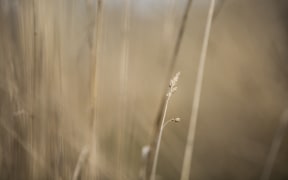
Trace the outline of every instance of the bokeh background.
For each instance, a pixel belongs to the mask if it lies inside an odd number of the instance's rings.
[[[72,179],[79,158],[84,149],[91,149],[82,165],[79,179],[120,180],[134,180],[139,178],[140,169],[143,165],[141,158],[142,147],[150,144],[162,97],[166,92],[168,84],[167,79],[177,72],[181,72],[177,91],[171,100],[166,118],[181,117],[181,124],[168,124],[163,134],[157,171],[158,178],[164,180],[176,180],[180,177],[191,111],[196,76],[210,0],[193,0],[180,48],[179,55],[173,67],[173,74],[170,74],[171,57],[176,41],[187,0],[131,0],[127,12],[125,0],[104,0],[101,17],[96,0],[0,0],[0,180],[61,180]],[[284,0],[218,0],[212,26],[204,78],[191,170],[191,179],[200,180],[249,180],[260,179],[276,132],[279,126],[281,116],[288,106],[287,85],[287,55],[288,41],[287,37],[288,3]],[[274,164],[270,180],[288,179],[287,133],[284,133],[282,144]],[[125,26],[125,15],[128,11],[129,24]]]

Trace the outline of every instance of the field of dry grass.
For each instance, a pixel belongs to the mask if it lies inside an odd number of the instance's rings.
[[[182,122],[167,125],[163,131],[155,175],[157,180],[180,180],[191,112],[196,79],[205,31],[210,0],[193,0],[189,12],[185,18],[188,0],[23,0],[0,0],[0,179],[7,180],[135,180],[146,171],[150,175],[152,163],[148,164],[150,170],[142,171],[146,164],[141,154],[142,148],[157,141],[164,102],[170,79],[176,72],[181,72],[177,91],[169,101],[166,120],[180,117]],[[285,141],[287,134],[284,112],[287,108],[288,90],[287,78],[288,70],[286,61],[288,44],[287,31],[287,4],[285,0],[240,0],[217,0],[215,12],[212,21],[199,107],[193,152],[190,168],[190,179],[203,180],[249,180],[260,179],[261,175],[271,167],[270,179],[287,179],[288,175],[288,147]],[[284,143],[277,143],[282,137]]]

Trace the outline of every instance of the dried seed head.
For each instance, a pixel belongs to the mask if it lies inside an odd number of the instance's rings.
[[[177,72],[176,74],[170,81],[169,87],[171,88],[175,87],[179,78],[180,74],[180,72]]]
[[[182,120],[178,117],[177,118],[173,118],[172,121],[172,122],[177,123],[178,123]]]
[[[142,156],[144,159],[147,158],[148,155],[150,151],[150,146],[146,145],[147,146],[142,147]]]
[[[176,73],[176,75],[170,80],[169,89],[169,90],[167,94],[168,97],[171,97],[172,94],[176,92],[177,88],[177,82],[179,78],[180,74],[180,72]]]
[[[177,123],[181,121],[182,120],[178,117],[179,118],[175,118],[175,122]]]

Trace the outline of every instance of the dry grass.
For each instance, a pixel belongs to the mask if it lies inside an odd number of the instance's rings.
[[[147,148],[144,148],[142,163],[148,162],[141,172],[141,177],[154,179],[157,174],[164,179],[179,179],[186,135],[187,121],[181,122],[178,130],[167,125],[171,122],[179,122],[178,118],[165,120],[176,112],[181,114],[181,118],[189,119],[194,77],[197,67],[197,58],[202,38],[207,6],[198,1],[202,8],[195,7],[188,18],[192,0],[182,1],[171,0],[167,1],[95,0],[80,1],[76,0],[0,0],[0,155],[0,179],[35,180],[62,180],[66,179],[79,180],[97,179],[102,180],[133,180],[137,179],[141,163],[141,147],[150,143],[150,153],[147,158]],[[204,110],[199,129],[199,145],[194,153],[194,140],[197,116],[199,108],[203,70],[208,42],[209,21],[206,30],[194,99],[185,161],[183,167],[183,178],[208,179],[214,178],[247,179],[260,172],[266,158],[264,149],[269,149],[270,142],[269,138],[274,132],[272,126],[276,124],[274,118],[285,103],[286,88],[282,87],[280,80],[287,81],[275,64],[276,60],[285,58],[284,35],[287,31],[275,30],[281,26],[274,22],[279,17],[268,10],[274,9],[267,4],[263,8],[254,1],[228,1],[214,24],[215,34],[211,40],[211,60],[207,67],[207,82],[204,95],[200,100]],[[279,128],[282,133],[275,136],[263,175],[264,179],[277,173],[280,160],[276,158],[281,152],[279,142],[284,134],[284,130]],[[181,69],[181,88],[170,104],[171,93],[166,96],[166,84],[175,69]],[[233,158],[238,158],[237,168],[230,167]],[[277,42],[270,53],[270,41]],[[221,165],[213,164],[219,158]],[[266,22],[270,28],[263,28]],[[210,152],[211,147],[215,148],[215,152]],[[162,134],[165,127],[165,139]],[[151,143],[148,137],[152,134]],[[220,13],[216,11],[214,18]],[[169,92],[175,91],[171,87]],[[189,172],[192,167],[193,173]]]
[[[198,70],[197,75],[197,77],[195,85],[195,89],[193,99],[192,109],[191,114],[190,123],[188,131],[187,141],[185,149],[185,154],[184,154],[182,170],[181,176],[181,180],[189,180],[190,176],[190,173],[192,157],[194,145],[195,138],[195,134],[198,117],[199,107],[200,103],[200,99],[202,91],[202,87],[204,74],[204,71],[206,59],[208,47],[212,20],[214,14],[214,10],[216,1],[215,0],[211,0],[211,1],[207,18],[207,22],[206,24],[203,42],[203,45],[201,51]]]
[[[170,80],[169,89],[166,95],[166,100],[163,112],[160,129],[159,134],[159,135],[157,138],[157,142],[155,151],[155,155],[153,160],[152,169],[150,177],[150,180],[155,180],[156,176],[156,171],[158,162],[158,158],[159,154],[161,141],[163,130],[164,130],[166,117],[169,103],[170,99],[175,92],[176,92],[177,88],[177,82],[179,78],[180,72],[179,72]]]

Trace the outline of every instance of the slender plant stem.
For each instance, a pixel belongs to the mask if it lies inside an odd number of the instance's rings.
[[[80,173],[82,167],[86,159],[89,152],[89,150],[87,146],[85,146],[82,150],[80,154],[78,159],[77,164],[74,171],[72,180],[78,180]]]
[[[118,126],[117,149],[117,164],[116,175],[117,179],[121,180],[123,177],[124,171],[124,167],[126,167],[122,164],[127,161],[126,157],[127,158],[126,154],[127,150],[124,148],[127,146],[125,140],[125,132],[127,131],[123,131],[131,123],[127,123],[127,112],[128,96],[127,98],[128,92],[128,77],[129,50],[130,40],[129,36],[130,28],[130,8],[131,0],[125,0],[125,3],[123,19],[123,25],[122,29],[123,35],[121,60],[120,79],[120,92],[119,115]]]
[[[90,44],[90,62],[91,66],[90,75],[90,93],[89,91],[90,99],[90,115],[91,131],[89,145],[83,147],[80,154],[76,165],[73,174],[73,180],[77,180],[80,175],[82,166],[83,166],[86,159],[90,156],[90,162],[89,160],[91,172],[95,173],[95,162],[94,162],[96,154],[96,129],[96,125],[98,105],[96,101],[97,97],[97,84],[96,80],[98,76],[99,72],[99,68],[96,68],[99,66],[99,62],[101,50],[100,49],[101,39],[100,37],[102,33],[103,19],[103,4],[102,0],[97,0],[97,5],[96,16],[92,26],[91,37],[92,40]],[[88,6],[94,4],[87,0],[87,1]],[[89,10],[92,11],[93,8]]]
[[[207,52],[212,21],[214,9],[215,7],[215,0],[211,0],[206,24],[204,37],[203,44],[201,52],[200,59],[197,76],[195,87],[194,96],[192,107],[192,109],[189,128],[188,131],[187,143],[186,145],[183,163],[181,176],[181,180],[189,180],[190,174],[190,170],[191,164],[194,145],[196,127],[199,109],[200,100],[202,87],[204,71]]]
[[[188,0],[181,20],[180,27],[176,40],[176,43],[174,47],[173,52],[171,59],[171,61],[168,68],[168,72],[166,78],[165,77],[165,82],[167,82],[172,75],[178,56],[180,48],[183,38],[184,32],[186,28],[187,21],[192,2],[194,0]],[[146,168],[146,175],[147,179],[150,175],[151,169],[151,167],[155,154],[155,148],[157,144],[157,137],[159,136],[161,121],[161,117],[162,117],[166,99],[166,95],[164,94],[163,94],[158,111],[156,116],[155,123],[152,136],[152,140],[150,144],[150,151],[147,158]],[[167,38],[166,36],[163,38]],[[165,42],[166,44],[166,39]]]
[[[161,121],[161,125],[159,135],[157,141],[156,149],[155,150],[155,154],[152,166],[152,170],[150,180],[155,180],[156,174],[156,172],[158,160],[159,153],[161,140],[164,127],[164,124],[167,112],[169,102],[170,98],[170,96],[167,96],[166,100],[165,105],[163,116]]]
[[[91,81],[91,85],[90,94],[91,100],[90,104],[91,109],[90,116],[91,127],[90,144],[89,156],[90,170],[90,174],[91,172],[93,177],[97,172],[95,168],[97,159],[97,142],[96,137],[97,125],[96,121],[99,119],[98,116],[99,102],[97,101],[98,87],[97,79],[100,73],[99,72],[99,66],[101,59],[101,39],[103,24],[103,0],[97,0],[97,7],[96,16],[92,29],[92,40],[90,49],[91,57],[91,76],[90,74]]]
[[[166,121],[163,126],[163,130],[171,121],[172,123],[173,119],[169,119],[171,120]]]
[[[151,174],[150,176],[150,180],[155,180],[157,165],[159,152],[162,135],[164,127],[165,121],[166,116],[168,107],[169,101],[172,95],[176,92],[178,87],[177,86],[177,82],[179,78],[180,72],[178,72],[170,81],[169,85],[169,89],[166,95],[166,99],[165,104],[163,111],[163,113],[161,123],[159,134],[158,138],[157,136],[157,141],[156,145],[155,154],[153,161]]]
[[[38,62],[37,55],[38,51],[37,41],[38,35],[37,30],[38,26],[37,21],[37,7],[36,0],[34,0],[32,1],[33,11],[33,65],[34,69],[33,70],[34,74],[34,78],[32,82],[33,83],[32,86],[33,86],[32,91],[33,97],[31,98],[35,101],[32,102],[35,103],[36,87],[36,79],[37,75],[36,70]],[[35,105],[34,103],[33,106]]]
[[[37,18],[38,14],[37,12],[38,8],[37,0],[33,0],[32,2],[33,14],[33,61],[32,66],[33,72],[32,74],[33,76],[31,80],[32,82],[32,97],[31,95],[32,103],[32,115],[35,116],[36,106],[37,102],[38,102],[36,98],[38,94],[38,86],[39,72],[38,50],[38,35],[39,37],[38,31],[38,27]],[[33,135],[33,130],[32,121],[31,123],[31,129],[29,133],[30,138],[31,148],[32,148],[34,144]],[[37,167],[36,166],[33,162],[32,165],[32,174],[34,174],[36,170]]]

